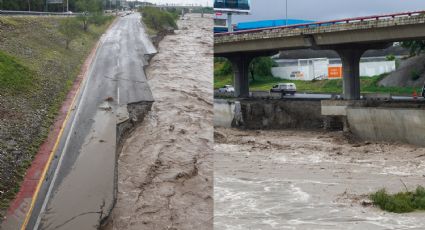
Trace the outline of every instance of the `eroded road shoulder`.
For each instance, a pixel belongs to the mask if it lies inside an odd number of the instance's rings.
[[[118,163],[118,193],[117,202],[112,215],[112,220],[109,229],[153,229],[157,230],[166,229],[213,229],[213,173],[212,169],[213,129],[212,125],[213,111],[212,91],[213,61],[213,37],[211,28],[213,22],[211,18],[202,18],[198,15],[188,15],[185,19],[178,22],[179,28],[174,35],[166,36],[159,46],[159,53],[152,59],[147,71],[148,82],[151,88],[155,101],[150,112],[142,124],[135,131],[124,144]]]

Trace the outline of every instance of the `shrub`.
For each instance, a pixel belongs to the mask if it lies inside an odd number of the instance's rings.
[[[387,193],[386,189],[382,189],[371,195],[370,197],[374,204],[381,208],[383,210],[396,213],[402,213],[411,212],[417,210],[425,210],[425,190],[422,186],[418,186],[414,192],[400,192],[392,195]]]
[[[167,31],[171,29],[176,29],[178,28],[176,22],[178,15],[171,13],[167,11],[163,11],[157,8],[151,7],[145,7],[141,9],[141,11],[143,16],[142,19],[145,24],[150,28],[158,32],[162,32]]]
[[[411,75],[411,80],[415,81],[419,79],[421,77],[418,71],[416,70],[412,70]]]

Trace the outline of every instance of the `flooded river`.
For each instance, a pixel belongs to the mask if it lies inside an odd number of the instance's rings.
[[[215,132],[215,180],[214,184],[215,220],[215,230],[230,230],[315,229],[356,229],[360,230],[371,229],[425,229],[425,212],[405,214],[388,213],[371,206],[365,207],[360,204],[368,199],[367,195],[381,188],[387,188],[389,192],[404,191],[404,182],[411,191],[418,185],[425,185],[425,149],[404,145],[348,142],[340,133],[328,133],[308,131],[243,131],[218,127]]]
[[[168,229],[212,229],[213,219],[213,175],[212,171],[213,159],[212,153],[213,149],[213,97],[212,93],[213,59],[213,37],[212,32],[213,22],[211,17],[202,19],[199,15],[190,14],[178,22],[179,29],[176,34],[165,37],[159,46],[159,53],[152,59],[147,71],[147,78],[155,100],[151,112],[125,143],[118,162],[118,196],[117,203],[112,216],[113,222],[110,228],[123,230],[128,229],[153,229],[157,230]]]

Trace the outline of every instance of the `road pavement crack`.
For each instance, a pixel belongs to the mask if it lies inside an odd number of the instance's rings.
[[[100,211],[96,212],[88,212],[82,213],[78,215],[74,216],[71,218],[65,221],[65,222],[54,227],[53,229],[58,229],[66,225],[71,222],[77,218],[78,218],[82,216],[92,214],[101,214],[102,216],[103,211]]]

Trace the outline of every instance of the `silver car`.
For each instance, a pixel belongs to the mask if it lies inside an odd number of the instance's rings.
[[[224,87],[220,88],[219,88],[218,92],[221,93],[234,93],[235,91],[234,87],[231,85],[225,85]]]

